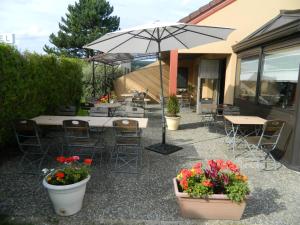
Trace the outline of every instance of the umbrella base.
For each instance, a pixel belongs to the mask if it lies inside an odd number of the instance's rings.
[[[158,143],[156,144],[151,145],[147,147],[146,148],[146,149],[152,151],[162,154],[167,155],[173,153],[182,149],[182,147],[177,146],[168,144]]]

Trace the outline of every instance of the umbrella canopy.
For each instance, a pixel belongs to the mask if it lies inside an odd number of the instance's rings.
[[[154,53],[176,49],[184,49],[206,44],[208,43],[225,40],[229,34],[234,30],[229,28],[202,26],[180,23],[169,23],[155,22],[153,23],[147,24],[106,34],[100,38],[84,46],[86,48],[96,50],[107,53]]]
[[[202,26],[180,23],[171,23],[156,22],[143,25],[106,34],[100,38],[84,46],[86,48],[100,51],[106,53],[159,53],[160,77],[161,100],[162,114],[162,142],[148,147],[147,149],[164,154],[169,154],[182,148],[175,146],[166,144],[165,139],[165,131],[164,104],[163,82],[162,75],[162,69],[160,53],[163,51],[168,51],[176,49],[184,49],[206,44],[209,43],[224,40],[234,29],[218,27]]]

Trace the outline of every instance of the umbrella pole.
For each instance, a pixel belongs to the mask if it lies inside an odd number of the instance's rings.
[[[161,58],[160,43],[158,43],[158,47],[159,53],[158,51],[159,66],[160,74],[160,78],[161,98],[160,96],[161,100],[162,116],[162,144],[165,144],[166,134],[165,116],[164,105],[164,97],[163,84],[163,80],[162,67]]]
[[[178,146],[167,144],[166,143],[166,126],[165,119],[164,104],[164,100],[163,81],[163,76],[161,58],[161,52],[160,41],[158,41],[158,58],[159,62],[160,78],[161,97],[161,101],[162,115],[162,142],[157,144],[149,145],[151,146],[146,147],[146,149],[157,152],[163,154],[170,154],[179,150],[183,148]]]

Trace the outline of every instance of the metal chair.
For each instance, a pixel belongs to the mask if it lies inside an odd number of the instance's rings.
[[[180,101],[180,105],[181,109],[187,108],[190,109],[191,107],[191,95],[187,93],[182,93],[181,96],[179,103]]]
[[[19,167],[21,166],[25,169],[31,167],[38,173],[45,158],[47,154],[50,143],[48,139],[44,138],[40,138],[40,133],[37,125],[35,121],[26,119],[20,119],[14,121],[13,126],[15,134],[19,148],[23,155],[19,163]]]
[[[67,154],[71,152],[72,155],[84,155],[93,158],[96,151],[96,150],[100,149],[101,158],[102,160],[102,150],[104,149],[104,145],[101,145],[100,137],[94,138],[90,136],[89,127],[89,123],[85,121],[79,120],[64,120],[63,122],[64,136],[64,146],[63,150],[62,155],[69,155],[71,154]],[[66,153],[65,147],[66,148],[68,152]]]
[[[202,122],[204,126],[209,126],[213,124],[215,120],[214,120],[216,112],[217,106],[213,104],[201,104],[201,122]]]
[[[253,150],[262,150],[266,153],[265,158],[265,170],[267,167],[267,159],[269,158],[273,159],[274,169],[276,169],[276,161],[272,155],[271,153],[274,149],[275,150],[282,132],[285,122],[280,120],[270,120],[265,122],[262,132],[260,136],[249,136],[245,138],[245,141],[248,149],[249,149],[253,156],[255,156],[253,152]]]
[[[233,135],[232,124],[228,121],[224,119],[224,116],[227,115],[240,115],[240,108],[236,106],[228,105],[227,105],[223,107],[223,113],[222,111],[223,115],[222,114],[223,118],[224,128],[226,136],[226,137],[230,139],[231,135]]]
[[[142,160],[142,154],[141,135],[141,131],[139,127],[138,121],[125,119],[113,121],[113,125],[115,137],[115,145],[113,151],[111,155],[112,163],[114,160],[114,166],[113,171],[118,172],[134,173],[138,173],[138,169],[141,164]]]

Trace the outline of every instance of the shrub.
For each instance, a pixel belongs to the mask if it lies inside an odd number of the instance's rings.
[[[81,63],[78,59],[60,58],[50,55],[41,55],[34,53],[27,53],[22,54],[13,47],[8,45],[0,44],[0,146],[10,141],[12,136],[11,122],[15,119],[20,118],[31,118],[43,114],[55,114],[60,105],[75,105],[79,104],[82,92],[82,70]]]
[[[169,98],[168,102],[167,103],[167,114],[168,116],[172,116],[176,117],[180,110],[179,102],[177,97],[175,96],[177,95],[171,95]]]

